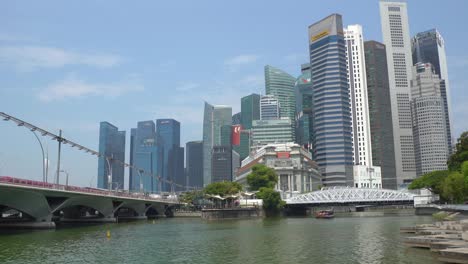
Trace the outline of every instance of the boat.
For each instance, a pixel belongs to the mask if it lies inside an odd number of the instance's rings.
[[[315,216],[316,218],[320,218],[329,219],[334,218],[334,211],[332,210],[322,210],[317,212],[316,211]]]

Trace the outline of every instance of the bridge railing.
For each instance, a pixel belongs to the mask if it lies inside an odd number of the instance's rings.
[[[5,183],[15,185],[32,187],[52,190],[56,190],[76,192],[83,193],[100,195],[105,196],[117,196],[127,198],[140,199],[158,201],[178,201],[177,196],[156,195],[147,193],[143,193],[131,192],[123,190],[113,190],[111,191],[103,189],[87,187],[82,187],[67,185],[55,184],[38,181],[16,178],[8,176],[0,176],[0,183]]]

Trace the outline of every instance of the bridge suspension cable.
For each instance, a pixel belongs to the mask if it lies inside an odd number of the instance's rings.
[[[131,168],[139,172],[140,175],[151,177],[155,179],[159,180],[159,182],[164,182],[173,186],[184,188],[184,190],[195,190],[199,187],[185,186],[177,183],[172,180],[163,179],[162,177],[151,173],[146,171],[131,164],[125,162],[103,154],[72,141],[61,136],[53,133],[22,120],[7,114],[3,112],[0,112],[0,116],[3,117],[3,121],[11,121],[17,124],[17,126],[21,126],[26,128],[34,132],[38,132],[43,136],[51,138],[51,140],[55,140],[60,143],[69,145],[73,148],[77,147],[77,149],[98,157],[99,158],[104,158],[113,162],[116,162],[125,167]]]

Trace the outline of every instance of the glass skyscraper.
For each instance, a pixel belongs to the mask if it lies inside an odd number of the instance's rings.
[[[199,188],[203,188],[203,141],[192,141],[186,143],[186,166],[188,186]]]
[[[266,64],[265,69],[265,79],[266,95],[274,95],[279,100],[280,108],[280,117],[287,117],[294,121],[295,113],[295,98],[294,87],[296,78],[289,74],[281,70],[276,68]]]
[[[212,155],[213,147],[221,145],[221,141],[222,137],[221,128],[224,126],[232,124],[232,108],[228,106],[224,106],[220,105],[216,106],[211,105],[205,102],[204,110],[203,133],[203,178],[204,176],[203,184],[206,186],[212,182]]]
[[[162,161],[162,178],[167,181],[168,180],[173,181],[177,178],[181,178],[180,174],[183,173],[183,153],[182,156],[182,161],[180,155],[180,123],[173,119],[156,119],[156,137],[163,152]],[[167,192],[172,190],[171,186],[165,181],[162,185],[162,191]]]
[[[310,64],[309,63],[301,65],[301,75],[297,79],[295,85],[296,111],[296,117],[295,121],[296,129],[295,136],[296,134],[296,142],[304,147],[309,148],[309,144],[311,144],[311,138],[313,134],[312,127],[312,88],[310,68]]]
[[[118,128],[107,122],[100,122],[99,145],[99,153],[103,154],[106,157],[99,157],[98,164],[98,180],[97,187],[104,189],[124,189],[124,166],[121,162],[125,162],[125,131],[118,131]],[[112,172],[111,183],[110,185],[108,177],[111,174],[110,171],[109,164]],[[107,156],[111,159],[106,160]]]
[[[446,57],[444,40],[439,32],[435,28],[415,35],[412,40],[412,48],[413,64],[420,63],[430,63],[433,65],[436,75],[437,73],[444,83],[441,87],[441,94],[443,101],[445,112],[446,131],[447,137],[449,154],[452,154],[452,142],[451,127],[450,92]]]
[[[253,93],[247,96],[241,97],[241,117],[240,124],[242,125],[242,129],[240,137],[240,144],[236,146],[233,146],[234,150],[239,154],[241,160],[245,158],[249,155],[250,149],[250,130],[252,127],[252,120],[260,120],[260,101],[261,95]]]
[[[365,41],[364,46],[365,60],[367,79],[367,86],[369,113],[372,153],[372,165],[381,167],[382,187],[386,189],[397,189],[396,173],[395,168],[395,162],[394,143],[390,94],[388,76],[386,53],[385,45],[375,41]]]
[[[133,143],[131,164],[139,169],[132,169],[130,182],[132,183],[129,189],[133,191],[142,191],[151,193],[160,191],[161,189],[159,177],[161,177],[162,169],[162,154],[163,156],[162,148],[157,144],[155,128],[155,122],[151,121],[142,121],[137,123],[137,127],[131,135],[131,143]]]
[[[278,119],[281,117],[280,114],[280,104],[278,98],[274,95],[266,95],[261,97],[260,102],[260,120]]]
[[[308,27],[312,86],[313,92],[313,122],[314,132],[313,149],[314,159],[318,164],[324,178],[323,183],[327,186],[353,186],[353,157],[351,113],[348,82],[347,77],[345,44],[343,31],[342,18],[340,14],[333,14]]]

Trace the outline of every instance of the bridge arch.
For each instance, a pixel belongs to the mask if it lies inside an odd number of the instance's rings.
[[[287,199],[286,203],[291,205],[296,204],[298,205],[303,204],[347,204],[370,203],[390,203],[413,202],[415,194],[407,192],[394,190],[384,189],[341,187],[335,187],[333,188],[325,188],[321,190],[303,194]]]
[[[45,197],[41,194],[32,191],[15,189],[2,189],[0,192],[0,203],[1,205],[18,211],[24,213],[33,218],[38,222],[51,222],[51,210],[47,201]]]

